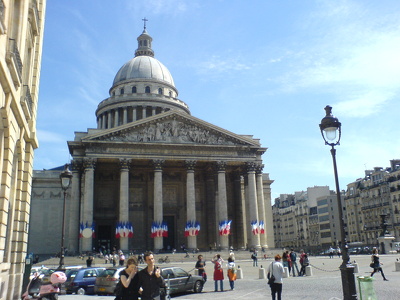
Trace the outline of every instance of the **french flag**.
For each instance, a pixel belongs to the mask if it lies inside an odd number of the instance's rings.
[[[265,232],[264,221],[260,221],[259,225],[260,231],[261,234],[265,234]]]
[[[255,235],[259,234],[258,225],[258,223],[256,219],[255,221],[251,221],[251,224],[253,235]]]

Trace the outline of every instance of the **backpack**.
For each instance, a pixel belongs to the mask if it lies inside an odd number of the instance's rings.
[[[296,253],[295,252],[291,252],[290,255],[291,262],[292,261],[296,261]]]

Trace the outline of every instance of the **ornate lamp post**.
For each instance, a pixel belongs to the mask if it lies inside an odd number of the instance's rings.
[[[72,172],[68,169],[69,165],[65,164],[63,172],[62,171],[60,175],[61,185],[64,195],[63,202],[63,208],[62,229],[62,234],[61,245],[60,258],[59,265],[58,269],[61,270],[64,268],[64,262],[65,250],[64,246],[65,232],[65,222],[66,202],[66,198],[67,190],[70,186],[72,177]]]
[[[340,144],[341,132],[341,124],[336,117],[332,115],[332,106],[325,106],[326,116],[321,121],[320,127],[321,133],[326,145],[331,146],[331,151],[333,162],[337,199],[341,236],[341,241],[342,263],[339,268],[341,272],[343,294],[344,300],[357,299],[357,295],[354,274],[354,266],[351,265],[347,247],[345,228],[341,200],[341,193],[340,193],[338,177],[336,161],[336,149],[333,147]]]

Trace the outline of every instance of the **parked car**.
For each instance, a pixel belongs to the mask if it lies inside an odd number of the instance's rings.
[[[51,274],[58,270],[56,268],[52,268],[48,269],[47,268],[41,272],[40,278],[41,278],[43,283],[48,283],[50,282],[50,278]],[[68,272],[82,268],[82,266],[78,266],[80,265],[76,266],[65,266],[64,269],[65,274],[68,275]]]
[[[119,281],[120,272],[125,269],[125,267],[115,268],[117,267],[112,267],[105,270],[97,277],[95,282],[94,293],[98,295],[113,295],[116,286]]]
[[[174,294],[193,290],[196,294],[202,292],[204,284],[204,280],[202,276],[194,275],[190,274],[181,268],[177,267],[165,267],[161,269],[161,275],[165,280],[167,285],[169,285],[170,294]],[[165,294],[165,289],[162,294]]]
[[[94,294],[94,288],[96,279],[106,268],[94,267],[92,268],[84,268],[72,270],[67,272],[67,280],[65,283],[65,289],[67,294],[75,293],[79,295]]]
[[[173,294],[192,290],[197,293],[203,292],[204,281],[202,276],[193,275],[178,267],[161,267],[161,274],[165,280],[168,285],[169,281],[170,294]],[[120,273],[124,268],[116,268],[108,268],[96,278],[96,281],[94,290],[96,294],[101,295],[107,295],[105,294],[113,295],[115,287],[119,281],[119,277]],[[161,295],[165,296],[167,290],[163,288],[161,291]],[[138,267],[140,271],[143,267]]]

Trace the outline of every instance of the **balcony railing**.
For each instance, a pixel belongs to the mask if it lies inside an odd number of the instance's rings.
[[[26,114],[28,113],[28,119],[30,119],[32,115],[33,102],[29,86],[28,85],[24,85],[23,88],[23,94],[21,98],[21,104],[24,109],[26,106],[27,112],[24,113]]]
[[[9,40],[9,44],[7,54],[7,60],[11,74],[15,83],[20,84],[22,77],[22,72],[23,66],[16,40],[10,38]]]

